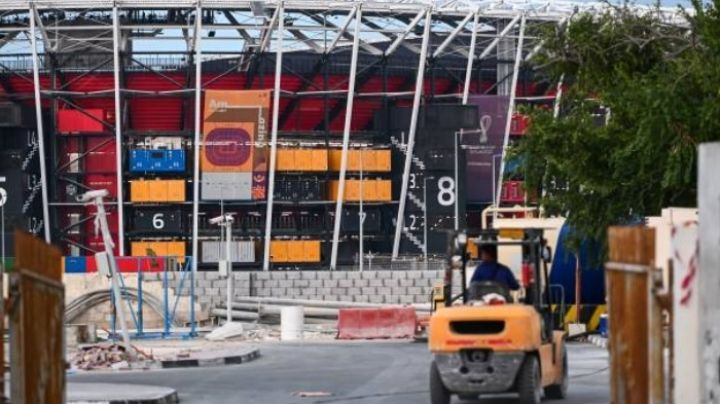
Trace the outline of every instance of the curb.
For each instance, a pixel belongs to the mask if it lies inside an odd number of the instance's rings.
[[[93,400],[71,401],[66,402],[69,404],[176,404],[181,403],[178,396],[176,391],[164,397],[160,398],[148,399],[126,400]]]
[[[72,404],[178,404],[180,400],[176,390],[168,387],[126,384],[104,383],[84,383],[68,383],[68,399],[67,403]]]
[[[588,337],[588,341],[594,345],[595,345],[601,348],[607,349],[608,343],[608,339],[598,335],[592,335]]]
[[[170,361],[160,361],[161,368],[166,369],[197,367],[213,367],[229,365],[235,365],[249,362],[257,359],[260,355],[259,349],[255,349],[247,353],[240,355],[201,359],[185,359]]]

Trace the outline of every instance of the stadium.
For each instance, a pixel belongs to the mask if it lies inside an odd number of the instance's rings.
[[[529,122],[515,110],[522,104],[541,103],[551,107],[562,91],[562,83],[548,81],[527,63],[541,48],[540,31],[560,27],[577,11],[604,10],[606,4],[520,1],[445,2],[253,1],[78,0],[74,1],[4,1],[0,6],[0,82],[3,176],[9,198],[4,207],[6,220],[62,247],[63,256],[83,258],[104,249],[103,237],[96,232],[95,207],[77,200],[87,190],[106,189],[109,226],[116,256],[193,256],[193,268],[214,268],[219,258],[219,231],[210,219],[224,213],[233,214],[234,265],[249,269],[328,268],[372,262],[412,260],[444,253],[447,230],[467,228],[471,233],[480,229],[486,206],[532,205],[532,199],[503,157],[508,145],[521,139]],[[10,230],[6,247],[12,251]]]

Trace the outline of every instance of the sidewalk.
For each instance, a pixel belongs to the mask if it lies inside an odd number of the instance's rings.
[[[180,402],[177,393],[174,389],[166,387],[128,384],[102,383],[77,383],[71,382],[67,384],[67,402],[70,404],[88,404],[92,403],[115,404],[174,404]]]

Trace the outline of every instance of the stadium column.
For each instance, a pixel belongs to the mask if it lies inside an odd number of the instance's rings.
[[[468,101],[469,95],[470,84],[472,80],[472,72],[475,52],[476,44],[476,40],[479,22],[479,10],[476,10],[474,14],[473,27],[470,45],[466,70],[464,86],[463,93],[462,104],[466,105]]]
[[[121,34],[120,34],[118,10],[117,6],[113,6],[113,62],[114,84],[115,123],[116,161],[117,191],[118,232],[118,254],[124,257],[124,219],[122,165],[122,120],[120,90],[120,58],[119,51]]]
[[[409,129],[404,166],[397,218],[396,223],[394,241],[392,255],[392,260],[397,259],[399,252],[400,243],[404,224],[404,212],[406,203],[409,179],[414,147],[415,136],[417,129],[417,124],[420,104],[423,88],[425,68],[428,50],[432,15],[432,10],[428,9],[426,13],[423,37],[416,78],[416,83]]]
[[[497,181],[495,206],[499,206],[501,198],[503,180],[505,165],[506,150],[509,142],[509,135],[511,127],[515,103],[516,90],[522,57],[524,37],[526,22],[526,16],[522,14],[520,22],[519,32],[517,44],[510,90],[509,103],[507,111],[506,124],[504,133],[503,146],[501,153],[502,156],[500,164],[500,168]],[[497,209],[493,217],[497,218]]]
[[[273,109],[270,148],[270,158],[267,199],[266,222],[263,261],[263,270],[268,272],[270,264],[270,250],[272,223],[274,192],[275,172],[277,157],[277,145],[279,114],[280,93],[281,89],[282,67],[282,61],[284,26],[284,3],[280,1],[276,12],[278,28],[278,38],[276,42],[275,73],[273,97]],[[267,42],[272,35],[273,24],[273,19],[267,33]]]
[[[351,128],[357,66],[358,53],[360,38],[359,40],[362,15],[361,5],[358,3],[355,15],[355,23],[348,86],[346,109],[343,133],[343,138],[337,198],[335,211],[333,237],[331,253],[330,270],[336,270],[339,243],[339,238],[341,226],[342,210],[344,198],[347,163],[350,133]]]
[[[40,85],[36,34],[36,6],[32,2],[29,11],[31,48],[32,52],[33,80],[36,120],[38,139],[38,146],[40,165],[41,189],[43,216],[44,239],[47,243],[51,243],[51,237],[49,221],[49,211],[47,185],[47,179],[44,128],[42,114],[42,105]],[[47,55],[47,49],[43,52]]]
[[[193,45],[195,53],[195,94],[194,117],[194,138],[193,147],[194,151],[193,180],[193,206],[192,229],[192,255],[191,260],[193,276],[193,282],[195,282],[198,264],[198,232],[199,210],[200,153],[201,131],[201,112],[202,90],[202,49],[201,45],[202,33],[202,7],[200,1],[197,2],[195,14],[195,28]]]

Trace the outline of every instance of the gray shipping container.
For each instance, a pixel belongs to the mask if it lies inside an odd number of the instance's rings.
[[[255,241],[231,241],[231,261],[235,263],[251,263],[255,262]],[[215,263],[225,256],[225,243],[218,241],[203,241],[201,244],[201,263]]]
[[[226,173],[212,172],[203,172],[201,182],[201,199],[206,200],[252,200],[252,172],[246,172]]]

